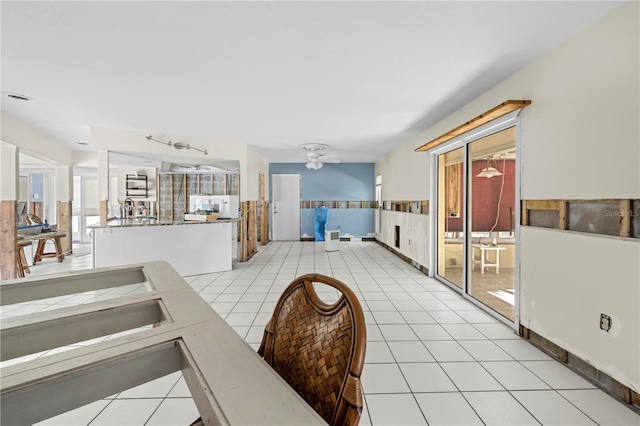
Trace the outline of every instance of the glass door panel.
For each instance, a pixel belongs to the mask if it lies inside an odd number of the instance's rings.
[[[466,242],[467,246],[468,266],[466,292],[472,297],[509,319],[514,321],[515,283],[515,197],[516,169],[515,144],[516,134],[515,127],[511,127],[468,144],[468,154],[467,175],[466,212],[468,217]]]
[[[464,222],[463,206],[464,176],[464,148],[459,148],[437,156],[438,172],[438,240],[437,263],[437,274],[448,281],[462,289],[464,282]]]

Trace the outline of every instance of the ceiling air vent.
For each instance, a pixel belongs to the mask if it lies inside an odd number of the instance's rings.
[[[33,98],[26,95],[16,93],[8,92],[2,92],[2,95],[14,100],[24,101],[28,102],[29,101],[34,101],[34,99]]]

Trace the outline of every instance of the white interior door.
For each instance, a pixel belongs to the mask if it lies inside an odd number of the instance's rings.
[[[273,230],[273,241],[293,240],[296,241],[300,240],[300,175],[280,175],[272,174],[273,192],[272,212]]]

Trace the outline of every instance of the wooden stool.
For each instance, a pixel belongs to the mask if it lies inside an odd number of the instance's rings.
[[[29,246],[32,244],[31,240],[19,240],[16,244],[17,249],[16,250],[16,273],[19,278],[25,277],[25,273],[30,273],[30,271],[24,250],[24,247]]]
[[[34,264],[37,262],[42,260],[42,258],[52,257],[56,257],[59,263],[63,262],[65,257],[62,248],[61,244],[60,239],[66,237],[66,232],[55,232],[48,234],[46,233],[38,234],[38,236],[33,238],[38,240],[38,245],[34,257]],[[46,241],[51,239],[54,243],[55,248],[55,252],[44,252]]]

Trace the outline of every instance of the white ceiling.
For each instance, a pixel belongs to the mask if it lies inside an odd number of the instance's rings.
[[[618,7],[622,3],[610,1],[410,2],[159,2],[153,1],[119,2],[79,1],[1,2],[1,90],[34,97],[34,102],[21,102],[2,96],[2,110],[73,150],[90,150],[90,126],[109,127],[196,138],[225,143],[250,143],[270,162],[302,162],[300,144],[321,142],[330,146],[323,153],[336,155],[342,162],[373,162]]]

